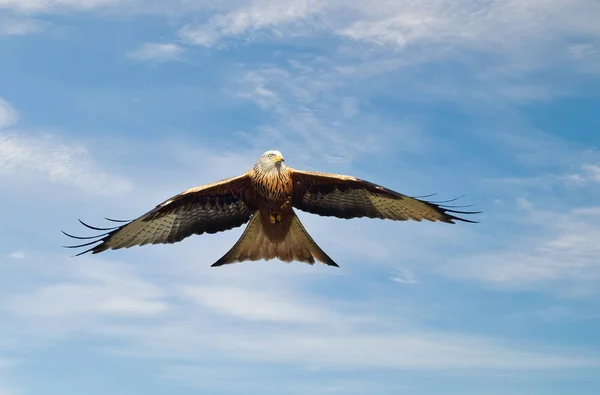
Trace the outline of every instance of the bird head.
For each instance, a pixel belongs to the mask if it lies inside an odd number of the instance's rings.
[[[270,170],[275,168],[279,168],[283,166],[284,158],[280,151],[274,150],[269,150],[262,154],[258,162],[261,168],[265,170]]]
[[[258,168],[263,172],[278,171],[285,167],[283,155],[279,151],[275,150],[269,150],[262,154],[257,163]]]

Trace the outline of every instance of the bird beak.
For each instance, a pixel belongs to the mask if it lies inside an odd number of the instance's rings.
[[[285,161],[283,156],[282,155],[278,155],[275,159],[275,162],[283,162]]]

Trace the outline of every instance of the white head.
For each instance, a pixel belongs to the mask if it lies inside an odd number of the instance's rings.
[[[274,150],[269,150],[262,154],[256,164],[262,171],[269,171],[275,169],[279,169],[284,166],[284,158],[280,151]]]

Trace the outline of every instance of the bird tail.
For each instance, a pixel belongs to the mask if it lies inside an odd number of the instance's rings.
[[[253,216],[240,238],[236,243],[225,255],[211,266],[219,266],[244,261],[269,260],[275,258],[285,262],[298,261],[313,264],[315,260],[331,266],[338,266],[316,243],[304,228],[296,214],[292,212],[291,222],[287,233],[282,241],[274,241],[267,235],[261,214],[258,210]]]

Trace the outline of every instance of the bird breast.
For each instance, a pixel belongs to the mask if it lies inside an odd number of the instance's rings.
[[[286,169],[283,168],[279,169],[275,169],[262,173],[258,173],[256,177],[254,177],[254,186],[260,198],[270,202],[285,201],[291,196],[293,184],[289,173]]]

